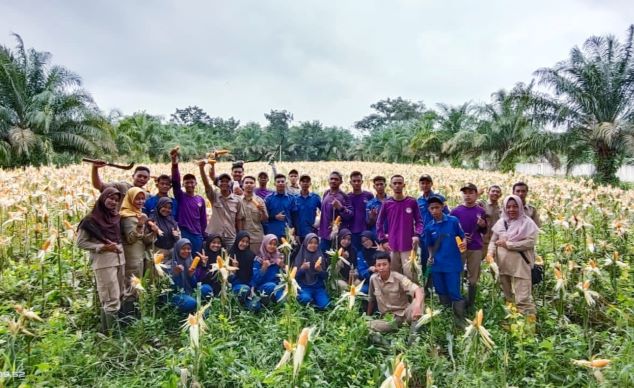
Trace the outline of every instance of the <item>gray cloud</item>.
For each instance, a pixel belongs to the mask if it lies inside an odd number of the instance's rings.
[[[588,36],[611,33],[621,37],[634,16],[634,9],[625,1],[536,1],[528,3],[453,1],[283,1],[179,2],[175,1],[129,2],[44,1],[0,2],[0,43],[13,46],[9,31],[21,34],[28,46],[52,52],[54,62],[64,65],[81,75],[87,88],[103,110],[118,108],[127,113],[142,110],[167,116],[176,108],[196,104],[214,115],[259,121],[271,109],[289,109],[298,121],[319,119],[330,125],[348,126],[369,112],[369,105],[382,98],[399,96],[424,101],[429,107],[438,102],[457,104],[467,101],[486,101],[496,89],[512,87],[516,81],[529,81],[537,68],[551,65],[565,58],[572,47],[582,43]]]

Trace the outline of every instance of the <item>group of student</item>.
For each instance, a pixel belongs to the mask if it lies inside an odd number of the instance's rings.
[[[221,289],[221,280],[216,272],[219,257],[224,257],[232,268],[229,287],[249,310],[257,311],[264,305],[281,301],[282,295],[281,274],[295,267],[299,303],[326,310],[331,304],[327,283],[331,257],[337,257],[335,271],[338,288],[344,290],[354,284],[369,296],[364,306],[369,315],[380,314],[368,323],[373,331],[386,332],[418,319],[423,311],[425,295],[434,289],[442,305],[453,310],[457,324],[464,324],[465,310],[475,306],[481,263],[485,257],[498,263],[500,283],[505,299],[534,321],[535,307],[531,295],[531,270],[535,260],[535,247],[539,226],[537,210],[527,203],[528,186],[522,182],[515,183],[512,194],[499,203],[503,192],[498,185],[489,186],[486,200],[478,201],[480,193],[474,184],[468,183],[461,188],[464,202],[450,210],[444,196],[433,191],[433,177],[424,174],[419,178],[420,196],[417,200],[404,194],[405,181],[402,175],[372,178],[375,194],[362,189],[363,175],[356,170],[349,175],[352,192],[342,192],[343,175],[336,171],[330,172],[329,187],[322,196],[310,191],[312,177],[292,169],[287,176],[276,172],[273,164],[274,191],[268,188],[269,174],[261,171],[257,176],[245,175],[243,162],[234,162],[230,173],[215,174],[215,157],[198,162],[201,181],[213,212],[208,216],[205,198],[196,194],[197,176],[190,174],[180,175],[179,154],[177,149],[171,151],[172,173],[155,178],[158,193],[151,195],[144,188],[150,178],[149,168],[140,165],[134,172],[131,182],[102,183],[98,172],[106,163],[93,163],[92,183],[101,193],[93,209],[80,223],[76,245],[89,251],[101,306],[101,325],[106,331],[119,319],[138,316],[136,280],[142,278],[151,257],[164,257],[163,264],[174,285],[168,300],[183,314],[196,310],[195,292],[198,286],[203,299],[218,295]],[[288,258],[280,252],[280,245],[295,245]],[[465,298],[462,291],[463,276],[468,284]],[[295,232],[290,241],[285,241],[290,229]],[[386,313],[393,315],[394,319],[385,320]],[[391,196],[385,191],[389,182]]]

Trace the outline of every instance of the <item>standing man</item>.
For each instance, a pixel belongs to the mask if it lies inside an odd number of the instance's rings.
[[[315,224],[317,212],[321,207],[321,199],[317,193],[310,192],[311,182],[311,178],[309,175],[303,174],[299,179],[301,190],[295,198],[297,209],[296,218],[293,222],[296,229],[296,233],[299,238],[301,244],[306,236],[310,233],[315,233],[316,231]]]
[[[513,191],[513,195],[517,195],[522,201],[524,205],[524,211],[527,216],[532,219],[535,224],[541,229],[541,221],[538,212],[538,210],[527,202],[527,196],[529,189],[528,185],[521,181],[514,184],[512,189]]]
[[[297,170],[295,169],[291,169],[288,174],[289,180],[289,182],[287,186],[287,193],[291,195],[299,195],[299,194],[301,190],[301,185],[298,183],[300,179],[299,180],[299,175]]]
[[[446,200],[444,196],[439,193],[432,192],[433,182],[432,178],[429,174],[424,174],[419,177],[419,187],[421,194],[417,200],[418,207],[423,221],[423,225],[426,225],[433,220],[432,214],[429,210],[429,199],[433,196],[438,198],[443,202],[442,213],[448,215],[450,214],[449,209],[446,204]],[[421,250],[420,255],[422,272],[425,273],[427,268],[427,262],[429,255],[428,246],[426,245],[426,241],[421,235]],[[426,293],[429,293],[432,277],[429,277],[425,288]]]
[[[205,167],[206,161],[199,161],[199,167],[205,190],[206,195],[212,206],[212,213],[206,231],[207,234],[217,234],[221,236],[224,246],[229,248],[233,245],[237,232],[243,228],[244,216],[244,212],[242,208],[242,199],[231,191],[231,177],[225,173],[221,174],[216,179],[216,189],[211,185],[205,173]],[[211,163],[210,176],[215,176],[215,163]]]
[[[232,163],[231,172],[232,181],[230,185],[232,192],[236,195],[240,196],[243,194],[243,190],[242,185],[244,172],[243,161],[237,161]]]
[[[383,203],[388,197],[385,191],[386,182],[386,178],[382,176],[377,176],[373,178],[373,186],[376,192],[376,196],[367,202],[366,207],[366,220],[368,228],[372,233],[374,239],[376,237],[376,223],[378,216],[380,210]]]
[[[292,227],[293,213],[297,211],[295,197],[292,196],[286,193],[286,176],[282,174],[277,174],[275,177],[275,182],[276,192],[266,197],[265,202],[269,216],[267,224],[265,226],[265,233],[275,235],[278,239],[278,240],[285,236],[285,227]]]
[[[482,247],[483,257],[485,257],[487,253],[488,247],[492,234],[492,227],[500,218],[502,210],[499,204],[499,200],[501,197],[502,191],[500,186],[496,185],[489,186],[488,195],[488,201],[480,201],[479,204],[485,210],[487,223],[490,226],[487,230],[483,237],[483,249]]]
[[[393,323],[383,319],[376,319],[368,322],[370,329],[375,332],[384,333],[394,331],[402,324],[416,322],[421,316],[424,306],[424,294],[422,289],[405,276],[391,270],[390,255],[385,252],[377,252],[375,266],[376,272],[371,276],[368,297],[367,315],[371,316],[376,304],[381,315],[390,314],[394,316]],[[412,301],[410,304],[408,296],[412,296]]]
[[[483,258],[482,253],[483,243],[482,236],[487,230],[486,214],[483,208],[477,205],[476,201],[478,196],[478,191],[476,186],[472,183],[468,183],[460,189],[463,194],[463,203],[452,210],[451,215],[457,217],[464,232],[467,242],[467,250],[462,255],[463,262],[466,262],[467,267],[468,291],[467,307],[469,308],[474,305],[480,273],[480,266]]]
[[[104,183],[102,181],[99,174],[99,169],[100,169],[106,166],[106,162],[102,161],[97,161],[92,163],[91,180],[93,187],[101,192],[107,187],[113,187],[118,190],[123,198],[129,189],[133,187],[138,187],[144,190],[147,199],[149,195],[145,189],[145,186],[150,178],[150,171],[148,167],[144,166],[137,166],[134,171],[132,177],[132,184],[124,181]]]
[[[330,249],[336,249],[332,243],[332,239],[335,238],[339,228],[338,226],[334,227],[333,223],[339,216],[341,221],[348,222],[353,218],[353,213],[348,196],[339,189],[342,182],[342,175],[337,171],[332,171],[329,176],[329,189],[324,192],[321,203],[321,212],[319,228],[320,245],[320,249],[325,252]]]
[[[202,252],[202,248],[204,237],[204,232],[207,226],[206,204],[204,198],[195,194],[195,190],[197,183],[194,174],[187,174],[183,177],[184,193],[181,187],[179,167],[178,164],[179,154],[178,150],[171,150],[170,155],[172,162],[172,171],[171,175],[173,192],[175,197],[179,204],[178,211],[176,219],[181,233],[181,237],[190,240],[193,252]]]
[[[358,251],[362,250],[361,241],[361,233],[367,229],[366,216],[366,206],[369,201],[374,198],[374,195],[368,191],[362,190],[363,178],[362,173],[358,171],[353,171],[350,175],[350,181],[353,191],[348,194],[353,212],[353,219],[347,224],[352,234],[352,246]]]
[[[265,172],[263,171],[258,174],[257,178],[259,187],[255,190],[255,194],[259,197],[264,200],[268,195],[273,194],[273,191],[269,190],[267,186],[269,179],[269,175]]]
[[[171,177],[165,174],[161,174],[156,180],[156,184],[158,191],[158,193],[149,197],[146,201],[144,205],[143,212],[149,217],[154,213],[156,206],[160,198],[165,197],[169,198],[168,194],[172,186]],[[174,199],[172,199],[172,215],[176,220],[177,210],[177,201]]]
[[[254,191],[256,179],[252,176],[245,176],[243,179],[243,185],[244,195],[242,198],[242,206],[244,210],[245,219],[244,222],[244,230],[249,233],[250,241],[250,250],[255,253],[259,253],[260,248],[264,235],[264,229],[262,223],[268,219],[268,214],[264,200],[256,195],[254,195]]]
[[[383,204],[379,213],[376,225],[379,242],[385,251],[391,253],[391,269],[396,272],[402,273],[417,284],[419,279],[414,279],[411,266],[407,263],[411,251],[418,248],[423,228],[421,216],[415,199],[404,195],[405,182],[402,175],[395,175],[391,177],[390,184],[394,194],[391,198],[387,199]]]

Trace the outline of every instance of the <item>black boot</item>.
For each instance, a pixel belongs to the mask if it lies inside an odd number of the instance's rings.
[[[477,286],[475,285],[469,285],[468,288],[468,298],[466,304],[466,308],[469,309],[474,309],[475,307],[475,302],[477,291]]]
[[[117,319],[117,314],[115,313],[107,312],[102,308],[100,312],[101,324],[101,332],[107,335],[109,335],[115,327]]]
[[[122,325],[123,326],[127,326],[131,324],[136,318],[138,313],[138,306],[137,308],[134,299],[122,300],[121,307],[119,313],[119,319]]]
[[[457,326],[462,329],[466,328],[465,313],[465,303],[464,299],[459,301],[455,301],[452,305],[454,314],[454,321],[456,325]]]
[[[450,295],[439,295],[440,304],[445,307],[447,307],[447,308],[451,306],[451,300],[449,296]]]

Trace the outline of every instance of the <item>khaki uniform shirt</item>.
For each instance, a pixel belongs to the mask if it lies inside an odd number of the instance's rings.
[[[265,220],[268,219],[268,213],[264,201],[259,197],[255,195],[248,199],[245,197],[242,198],[242,207],[244,211],[244,219],[245,221],[244,228],[249,234],[251,243],[263,241],[264,231],[261,219],[261,213],[257,206],[259,203],[263,207],[263,211],[265,215]]]
[[[123,246],[118,243],[118,247],[121,253],[102,251],[104,244],[98,240],[92,237],[82,229],[80,229],[77,236],[77,241],[76,243],[79,248],[86,250],[90,253],[90,264],[93,269],[98,269],[121,266],[125,264],[125,258],[123,252]]]
[[[408,293],[413,296],[419,287],[405,276],[397,272],[391,271],[390,275],[387,280],[383,281],[379,274],[373,274],[370,279],[369,294],[369,300],[375,299],[379,310],[382,314],[391,313],[396,316],[402,317],[406,315],[406,310],[410,303],[408,297]]]
[[[236,235],[236,220],[244,220],[244,213],[242,205],[242,201],[240,197],[232,193],[225,197],[221,194],[219,188],[213,188],[205,192],[212,205],[212,210],[206,230],[206,234],[217,233],[225,240],[234,240]]]
[[[493,232],[488,248],[488,254],[494,256],[501,275],[506,275],[524,279],[531,279],[531,270],[535,261],[535,248],[537,236],[533,236],[521,241],[514,242],[506,241],[507,248],[501,247],[496,247],[495,243],[499,240],[506,240],[506,231],[499,234]],[[529,263],[526,263],[519,251],[523,251]]]
[[[531,218],[540,229],[541,227],[541,222],[537,209],[533,206],[529,204],[524,206],[525,214]]]
[[[498,221],[501,216],[502,210],[500,206],[499,201],[497,204],[493,204],[489,201],[481,204],[485,210],[487,217],[487,224],[488,226],[486,234],[483,235],[483,246],[485,250],[486,250],[492,235],[492,226]]]

